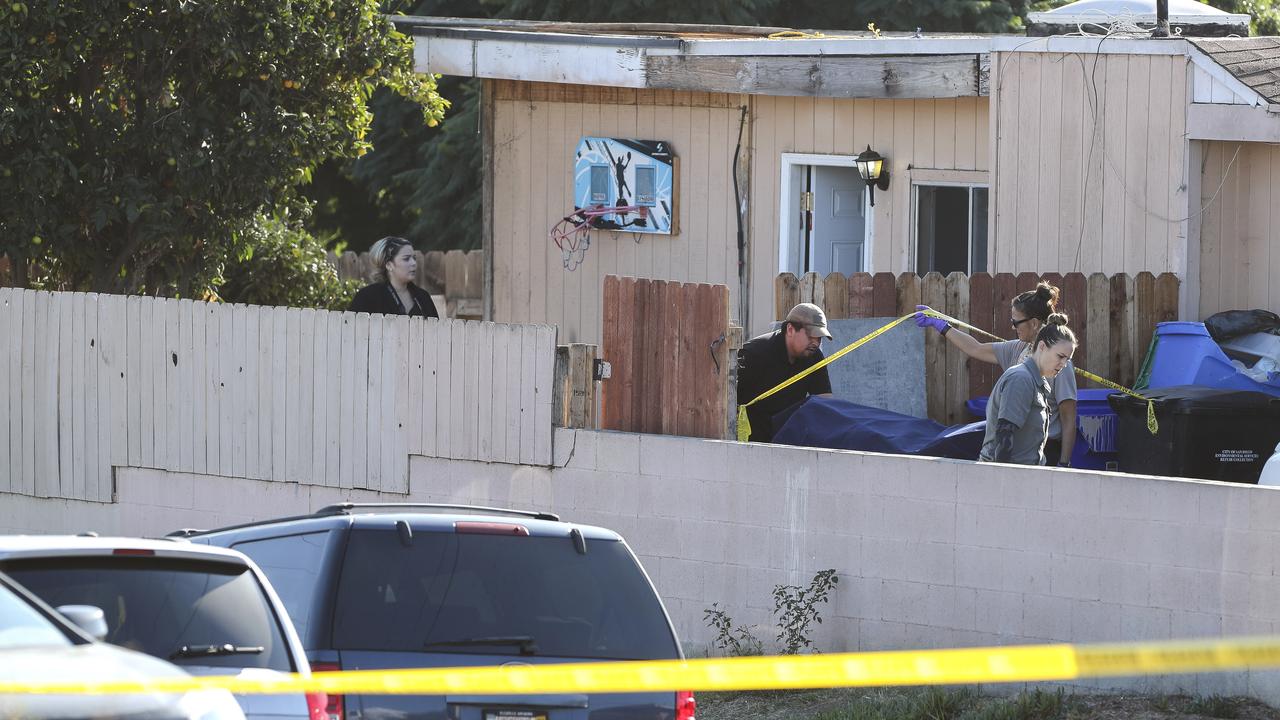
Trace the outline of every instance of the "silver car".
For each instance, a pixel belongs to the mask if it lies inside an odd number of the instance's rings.
[[[187,673],[174,665],[143,654],[96,642],[85,632],[61,617],[45,604],[0,573],[0,679],[17,683],[57,680],[132,681],[186,677]],[[244,716],[232,695],[224,690],[204,690],[179,694],[61,695],[0,694],[0,716],[43,719],[88,717],[101,718],[146,718],[150,720],[243,720]],[[70,609],[85,617],[85,608]]]
[[[68,536],[0,536],[0,569],[51,606],[78,605],[101,609],[105,621],[101,640],[174,663],[193,675],[236,675],[249,678],[266,678],[292,672],[310,675],[310,667],[296,633],[279,598],[256,565],[240,552],[170,540]],[[252,720],[312,720],[325,717],[324,693],[283,695],[236,695],[246,717]]]

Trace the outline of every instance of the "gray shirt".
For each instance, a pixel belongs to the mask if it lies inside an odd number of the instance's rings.
[[[1006,370],[995,384],[987,406],[986,431],[979,459],[989,461],[995,460],[996,432],[999,420],[1006,420],[1018,427],[1013,435],[1010,462],[1018,464],[1044,464],[1043,449],[1046,437],[1050,400],[1050,386],[1039,370],[1034,359],[1029,357],[1025,361]]]
[[[1049,408],[1049,420],[1048,439],[1062,439],[1058,405],[1064,401],[1077,399],[1077,387],[1073,365],[1069,362],[1051,382],[1052,390],[1052,401]],[[1031,345],[1015,339],[1014,340],[992,343],[998,365],[1005,370],[1021,362],[1030,356]]]

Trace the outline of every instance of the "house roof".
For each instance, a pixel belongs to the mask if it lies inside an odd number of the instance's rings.
[[[612,87],[787,96],[908,99],[987,96],[992,54],[1033,52],[1132,55],[1182,55],[1195,66],[1194,103],[1272,105],[1280,96],[1280,38],[1219,38],[1177,37],[1157,39],[1129,34],[1059,34],[1038,37],[949,33],[874,33],[863,31],[801,31],[770,27],[626,23],[586,23],[399,16],[392,20],[415,40],[415,66],[419,71],[457,76]]]
[[[1203,53],[1247,86],[1272,103],[1280,102],[1280,38],[1272,37],[1240,38],[1188,39]]]
[[[644,39],[674,41],[658,44],[667,47],[682,47],[698,41],[753,40],[761,46],[796,40],[850,41],[891,40],[990,39],[991,35],[950,32],[872,32],[868,30],[822,30],[761,26],[745,26],[663,23],[596,23],[412,16],[392,16],[392,21],[408,34],[471,39],[520,38],[532,41],[540,40],[554,42],[551,38],[558,36],[567,37],[566,41],[592,44],[592,40],[633,44]]]

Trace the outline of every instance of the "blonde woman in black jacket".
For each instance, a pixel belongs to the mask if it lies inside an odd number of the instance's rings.
[[[413,283],[418,268],[413,246],[407,240],[399,237],[384,237],[376,242],[369,251],[377,262],[373,275],[374,282],[358,291],[349,307],[349,311],[384,314],[398,314],[434,318],[438,318],[439,314],[429,293]]]

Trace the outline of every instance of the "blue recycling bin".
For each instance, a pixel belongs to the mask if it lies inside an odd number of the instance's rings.
[[[1180,386],[1200,386],[1210,388],[1261,392],[1280,397],[1280,376],[1268,383],[1260,383],[1239,371],[1209,334],[1202,322],[1158,322],[1156,329],[1156,340],[1151,360],[1147,387],[1151,389]]]
[[[1072,467],[1091,469],[1106,469],[1107,462],[1115,462],[1119,459],[1116,445],[1117,415],[1110,405],[1107,398],[1113,391],[1106,389],[1078,389],[1077,394],[1077,437],[1071,458]],[[985,418],[988,398],[984,396],[971,399],[966,404],[970,413],[979,418]]]

